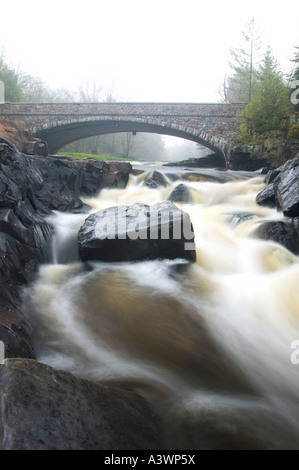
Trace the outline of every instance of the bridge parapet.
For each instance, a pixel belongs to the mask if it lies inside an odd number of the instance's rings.
[[[214,103],[5,103],[0,105],[0,121],[22,121],[33,135],[47,141],[51,153],[57,151],[61,146],[74,140],[92,135],[127,131],[152,132],[177,136],[198,142],[218,153],[224,154],[227,140],[233,136],[240,124],[239,114],[244,108],[245,104],[239,103],[226,104]]]

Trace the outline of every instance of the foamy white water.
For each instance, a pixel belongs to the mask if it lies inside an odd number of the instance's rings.
[[[56,232],[53,242],[53,264],[42,267],[37,282],[26,292],[26,308],[35,326],[36,344],[39,360],[94,380],[123,382],[164,406],[165,420],[171,445],[184,448],[208,448],[215,438],[215,446],[227,448],[295,448],[299,442],[298,406],[299,366],[291,362],[292,342],[299,339],[299,258],[278,244],[253,238],[251,233],[264,221],[284,218],[274,210],[258,206],[255,202],[256,194],[265,186],[260,176],[224,183],[183,181],[192,191],[193,204],[175,204],[190,214],[196,235],[197,261],[190,265],[182,260],[162,260],[133,263],[80,263],[78,256],[76,235],[87,214],[54,214],[50,217]],[[117,205],[139,202],[151,204],[166,200],[171,192],[181,181],[170,182],[166,188],[150,189],[143,185],[144,175],[131,178],[126,190],[104,189],[94,198],[83,201],[91,206],[91,212]],[[251,215],[237,223],[234,217],[241,213]],[[212,430],[201,439],[203,425]]]

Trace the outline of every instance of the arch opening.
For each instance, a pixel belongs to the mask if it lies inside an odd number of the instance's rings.
[[[172,124],[166,123],[164,125],[140,121],[126,120],[97,120],[95,121],[88,121],[68,123],[50,127],[36,132],[34,136],[48,142],[49,154],[55,154],[63,147],[70,143],[89,137],[108,134],[129,132],[133,134],[140,133],[150,133],[177,137],[197,143],[205,147],[223,159],[225,165],[225,158],[222,151],[210,142],[197,135],[195,129],[183,130]]]

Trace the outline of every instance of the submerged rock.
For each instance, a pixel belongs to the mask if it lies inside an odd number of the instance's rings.
[[[229,223],[233,226],[236,226],[240,224],[248,221],[258,217],[257,215],[251,212],[243,211],[236,211],[238,212],[233,212],[228,214],[227,219]]]
[[[118,387],[110,386],[75,377],[71,373],[56,370],[49,366],[30,359],[7,359],[0,369],[0,395],[1,401],[0,450],[107,450],[158,449],[163,445],[161,437],[159,421],[155,413],[145,400],[135,393]]]
[[[84,261],[96,260],[101,261],[127,261],[164,258],[169,259],[181,258],[190,261],[195,261],[196,257],[193,228],[189,215],[168,201],[151,206],[139,203],[129,206],[112,207],[92,214],[86,219],[79,231],[78,238],[80,258]]]
[[[171,193],[168,198],[169,201],[175,202],[188,203],[192,203],[192,195],[190,190],[187,186],[182,183],[177,186],[176,187]]]
[[[291,221],[270,221],[262,224],[252,233],[252,236],[265,240],[270,240],[276,242],[280,244],[296,255],[299,254],[299,235],[298,230],[295,226]]]
[[[160,186],[165,187],[167,186],[167,180],[165,176],[161,173],[155,170],[155,171],[150,172],[144,182],[145,185],[149,187],[154,189]]]

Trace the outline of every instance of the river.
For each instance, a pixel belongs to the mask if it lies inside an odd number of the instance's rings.
[[[188,263],[182,259],[113,263],[81,263],[78,256],[77,239],[78,231],[88,214],[52,213],[50,220],[56,230],[53,240],[53,263],[41,267],[37,280],[25,293],[25,309],[34,327],[34,339],[38,360],[81,377],[131,388],[144,396],[158,408],[162,416],[168,448],[177,449],[295,449],[299,447],[299,366],[295,360],[294,341],[299,340],[299,258],[276,243],[255,238],[252,232],[265,220],[284,219],[275,209],[258,206],[255,201],[256,196],[264,187],[262,175],[207,170],[204,174],[188,169],[187,180],[181,169],[168,169],[168,186],[153,189],[144,185],[145,173],[138,176],[131,175],[126,189],[102,189],[96,197],[84,200],[92,212],[116,205],[143,202],[149,204],[165,201],[176,186],[183,182],[192,192],[192,204],[175,204],[189,214],[195,231],[196,263]]]

